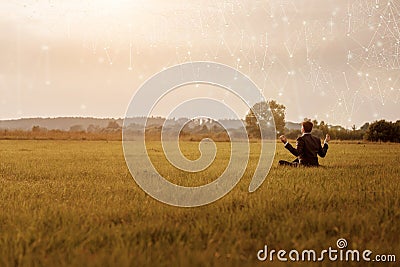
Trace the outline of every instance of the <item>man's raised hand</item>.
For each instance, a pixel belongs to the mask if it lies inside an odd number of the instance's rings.
[[[287,141],[287,138],[283,135],[282,135],[279,137],[283,144],[284,142],[284,145]]]
[[[330,135],[328,134],[326,134],[326,139],[325,137],[324,143],[328,143],[330,140]]]

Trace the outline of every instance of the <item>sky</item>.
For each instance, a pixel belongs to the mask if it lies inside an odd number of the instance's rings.
[[[400,72],[399,52],[400,46],[400,2],[393,0],[273,0],[268,1],[250,0],[187,0],[77,1],[24,0],[26,1],[0,1],[0,119],[70,116],[123,118],[133,95],[147,79],[166,68],[186,62],[211,61],[226,64],[248,76],[258,87],[267,99],[274,99],[286,106],[286,120],[299,121],[306,117],[349,127],[380,119],[399,120]],[[186,99],[197,97],[211,97],[219,101],[231,98],[219,88],[201,85],[187,87],[167,95],[154,110],[154,115],[166,116]],[[231,106],[243,119],[248,108],[234,99]],[[226,113],[215,109],[215,116],[225,117]],[[190,110],[182,110],[182,116],[190,114]]]

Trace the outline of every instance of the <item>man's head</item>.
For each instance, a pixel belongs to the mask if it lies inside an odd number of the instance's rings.
[[[305,121],[301,123],[302,127],[302,130],[301,128],[302,133],[311,133],[313,127],[313,123],[310,121]]]

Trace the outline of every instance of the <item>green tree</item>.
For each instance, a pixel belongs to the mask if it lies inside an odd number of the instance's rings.
[[[392,141],[395,142],[400,142],[400,120],[398,120],[394,123],[393,128],[394,126],[393,139]]]
[[[364,134],[368,129],[370,124],[367,122],[365,124],[360,127],[360,129]]]
[[[314,124],[313,128],[318,129],[318,122],[315,118],[313,121],[312,119],[313,126]]]
[[[391,122],[387,122],[386,120],[379,120],[381,121],[376,121],[371,124],[370,125],[366,133],[366,139],[370,141],[384,141],[382,142],[392,141],[394,142],[396,138],[396,124]]]
[[[274,121],[277,135],[283,134],[285,127],[285,115],[286,107],[283,105],[278,103],[274,100],[269,100],[271,101],[257,103],[251,108],[246,116],[245,123],[246,121],[246,128],[250,137],[257,138],[261,138],[260,126],[264,129],[269,130],[268,127],[272,126],[272,121]]]
[[[257,138],[257,139],[261,138],[261,134],[258,121],[257,122],[257,118],[253,109],[250,109],[248,113],[245,118],[246,128],[249,138]]]
[[[324,137],[329,131],[329,128],[327,124],[326,125],[324,121],[321,121],[318,128],[322,131]]]

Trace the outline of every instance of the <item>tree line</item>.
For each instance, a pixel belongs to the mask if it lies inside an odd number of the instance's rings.
[[[110,120],[105,128],[97,125],[89,125],[86,129],[81,125],[72,125],[68,131],[58,130],[49,130],[43,127],[37,126],[33,126],[30,131],[16,130],[0,130],[0,139],[43,139],[66,140],[70,139],[77,140],[122,140],[122,126],[118,124],[116,120]],[[284,134],[290,139],[295,139],[301,135],[300,124],[298,129],[290,129],[286,128],[286,107],[274,100],[256,103],[248,112],[245,119],[247,134],[250,139],[260,139],[262,131],[269,138],[274,138],[275,132],[277,136]],[[370,123],[366,123],[357,130],[354,124],[351,129],[347,129],[341,126],[330,125],[323,121],[312,120],[314,126],[312,133],[322,139],[326,134],[330,135],[332,139],[339,140],[366,140],[376,142],[400,142],[400,120],[393,122],[381,120]],[[205,125],[198,125],[194,127],[184,127],[179,135],[182,140],[195,141],[199,141],[207,137],[220,141],[229,141],[229,137],[226,131],[218,125],[213,124],[210,128]],[[162,126],[154,125],[146,128],[146,138],[160,139],[161,131]],[[305,117],[304,120],[311,120]]]
[[[354,124],[351,129],[347,129],[341,126],[336,126],[330,125],[323,121],[312,120],[308,118],[304,118],[304,120],[312,121],[314,125],[312,133],[322,139],[326,134],[330,135],[332,139],[341,140],[365,140],[377,142],[400,142],[400,120],[393,122],[381,120],[370,123],[366,123],[357,130]],[[300,125],[298,129],[289,129],[285,127],[286,123],[285,119],[286,111],[286,107],[283,105],[278,103],[274,100],[256,103],[248,112],[245,119],[247,131],[250,138],[257,139],[261,137],[260,130],[268,124],[271,124],[274,120],[277,136],[284,134],[290,139],[295,139],[301,135]]]

